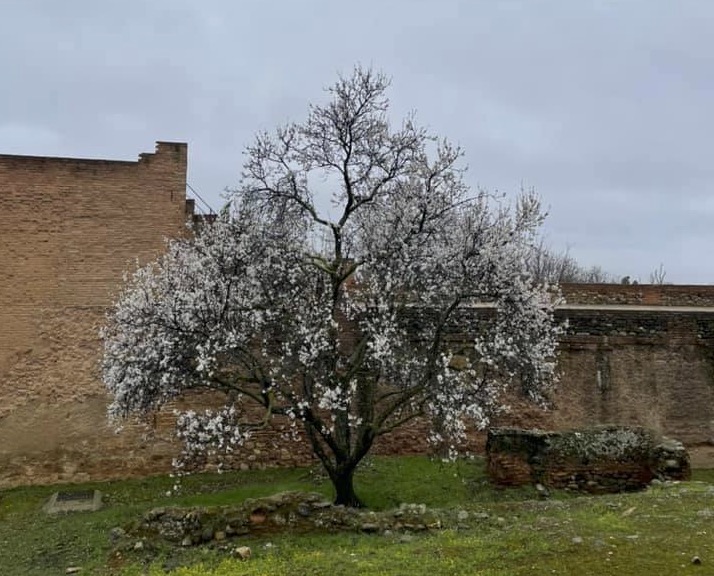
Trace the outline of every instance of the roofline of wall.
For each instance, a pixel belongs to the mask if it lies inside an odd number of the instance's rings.
[[[679,306],[657,305],[619,304],[562,304],[555,309],[560,310],[582,310],[628,312],[654,312],[677,313],[714,313],[714,306]]]
[[[601,311],[624,312],[646,312],[669,313],[691,313],[695,314],[708,313],[714,314],[714,306],[710,307],[700,306],[678,306],[656,305],[618,304],[579,304],[563,304],[556,307],[556,311]],[[496,304],[490,303],[473,303],[463,305],[463,308],[478,309],[494,309]]]
[[[714,291],[714,284],[655,284],[639,283],[635,284],[603,283],[590,283],[568,282],[564,282],[559,284],[561,288],[568,289],[583,289],[587,290],[594,289],[601,289],[622,290],[632,292],[636,292],[643,289],[650,290],[674,291],[704,289]]]
[[[19,154],[0,154],[0,160],[4,159],[36,161],[46,161],[75,163],[79,162],[84,163],[109,164],[122,165],[136,165],[141,162],[143,156],[147,154],[152,155],[157,154],[162,145],[187,147],[189,145],[185,142],[173,141],[164,141],[163,140],[155,142],[155,151],[148,153],[140,153],[138,160],[122,160],[95,158],[52,156],[25,155]]]

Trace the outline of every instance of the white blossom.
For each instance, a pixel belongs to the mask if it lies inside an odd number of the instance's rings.
[[[332,101],[312,108],[306,121],[260,135],[247,150],[242,179],[223,214],[189,238],[170,242],[163,257],[136,272],[128,281],[104,329],[103,377],[114,399],[109,412],[116,417],[149,413],[191,390],[215,390],[225,394],[226,408],[201,414],[188,412],[178,417],[178,434],[185,444],[184,457],[232,451],[276,413],[301,426],[336,486],[338,502],[354,504],[350,474],[378,437],[418,416],[435,423],[430,439],[456,449],[471,424],[482,428],[503,405],[503,392],[514,383],[535,401],[544,402],[555,375],[555,347],[559,328],[553,324],[553,310],[559,296],[557,288],[537,284],[529,274],[525,261],[544,218],[536,195],[524,192],[513,205],[482,190],[472,192],[463,181],[462,152],[450,143],[433,138],[410,118],[394,129],[388,121],[385,77],[359,68],[353,77],[341,80],[331,89]],[[261,404],[266,418],[247,420],[237,401]],[[332,210],[327,214],[315,198],[331,185]],[[454,346],[464,346],[465,366],[452,368]]]

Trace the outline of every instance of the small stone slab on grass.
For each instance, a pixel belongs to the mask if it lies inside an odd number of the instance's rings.
[[[49,514],[65,512],[96,511],[100,509],[102,505],[102,495],[100,491],[96,490],[85,490],[83,491],[67,491],[55,492],[44,506],[44,511]]]

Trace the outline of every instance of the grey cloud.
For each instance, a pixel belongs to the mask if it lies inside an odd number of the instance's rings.
[[[0,29],[3,87],[0,91],[0,153],[48,154],[130,158],[152,149],[155,139],[187,140],[190,145],[190,182],[216,206],[222,190],[239,182],[241,152],[256,131],[304,118],[308,102],[323,98],[321,89],[356,63],[371,64],[393,76],[392,98],[395,121],[414,108],[419,121],[464,146],[471,184],[515,193],[521,185],[536,187],[552,212],[544,230],[555,247],[567,247],[586,264],[599,264],[617,274],[643,278],[662,261],[676,282],[714,282],[714,265],[708,257],[714,237],[709,225],[714,211],[710,197],[714,174],[710,157],[714,133],[712,60],[714,56],[714,5],[696,0],[632,0],[625,2],[546,0],[475,2],[471,0],[366,0],[357,4],[328,1],[131,0],[98,2],[91,0],[26,0],[4,6]]]

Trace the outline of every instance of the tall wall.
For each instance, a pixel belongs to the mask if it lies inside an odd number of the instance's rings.
[[[514,395],[506,399],[512,410],[496,418],[495,425],[552,430],[567,430],[602,424],[643,426],[658,434],[668,435],[685,443],[696,464],[714,466],[714,297],[714,287],[583,285],[562,287],[569,302],[556,312],[557,320],[569,325],[559,344],[559,382],[553,396],[554,405],[546,411]],[[272,426],[255,435],[238,457],[239,465],[245,467],[304,464],[310,462],[310,453],[305,444],[288,442],[280,437],[280,427],[286,423],[275,417]],[[380,439],[375,448],[375,453],[427,453],[427,423],[415,422]],[[452,328],[451,338],[459,342],[493,311],[482,308],[462,309]],[[482,451],[486,438],[484,432],[471,435],[469,449]],[[666,301],[667,305],[641,304],[643,292],[660,302]],[[168,431],[172,422],[169,414],[160,417],[160,429]],[[706,298],[711,298],[712,305],[704,306]],[[688,305],[695,298],[697,306]],[[414,317],[416,331],[419,317]]]
[[[568,330],[560,344],[559,367],[561,378],[555,398],[556,410],[539,416],[544,428],[565,429],[597,424],[637,424],[680,440],[690,447],[703,448],[714,444],[714,307],[646,306],[585,307],[560,309],[557,316],[568,321]]]
[[[122,274],[137,260],[146,261],[163,249],[164,238],[182,234],[191,203],[185,199],[187,145],[160,142],[153,154],[142,154],[137,162],[51,158],[0,155],[0,417],[0,486],[120,477],[166,471],[177,448],[170,440],[171,413],[158,414],[156,432],[133,425],[117,436],[106,421],[107,398],[97,370],[101,350],[97,332],[121,283]],[[571,285],[562,287],[568,303],[558,311],[559,319],[569,321],[568,333],[561,340],[560,365],[561,379],[553,410],[545,412],[512,397],[513,410],[499,419],[499,424],[556,429],[579,427],[596,423],[639,424],[676,437],[691,447],[714,447],[714,286],[657,286]],[[257,467],[310,462],[310,453],[305,445],[288,443],[281,434],[283,423],[277,418],[271,427],[256,434],[239,458],[240,466]],[[376,452],[422,452],[427,450],[423,422],[382,438]],[[485,309],[463,311],[464,323],[478,322]],[[212,404],[206,395],[192,398],[191,407]],[[476,436],[473,445],[483,444],[484,436]]]
[[[185,230],[187,145],[179,143],[158,142],[155,153],[141,154],[137,162],[0,155],[0,356],[0,483],[77,480],[111,471],[152,469],[153,449],[134,434],[116,436],[106,422],[106,396],[98,376],[98,329],[126,270],[138,259],[143,262],[160,252],[165,238],[175,236]]]
[[[560,387],[557,423],[564,425],[577,424],[578,420],[588,424],[601,422],[643,425],[678,438],[691,446],[714,446],[714,286],[658,285],[623,286],[619,285],[564,285],[563,292],[568,304],[558,313],[569,321],[568,334],[562,339],[560,366],[564,378]]]

